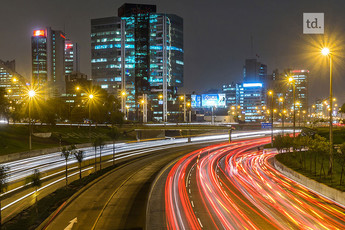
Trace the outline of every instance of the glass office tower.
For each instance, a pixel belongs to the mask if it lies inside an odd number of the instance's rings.
[[[118,17],[112,17],[96,19],[91,19],[91,33],[92,75],[93,80],[110,93],[122,96],[119,92],[124,91],[126,95],[125,103],[131,112],[135,112],[135,117],[138,117],[139,99],[142,94],[147,94],[153,108],[157,110],[163,110],[159,104],[158,96],[163,93],[164,79],[166,79],[166,83],[168,95],[176,92],[176,88],[183,86],[183,19],[175,15],[156,13],[156,6],[152,5],[130,4],[125,4],[118,9]],[[156,112],[157,119],[163,115]]]

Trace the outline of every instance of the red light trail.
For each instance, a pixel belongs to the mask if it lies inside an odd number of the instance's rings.
[[[345,209],[332,201],[319,195],[279,173],[269,162],[276,153],[272,151],[260,151],[256,147],[269,143],[271,138],[261,138],[259,139],[246,140],[227,144],[215,145],[192,152],[182,158],[173,166],[168,175],[165,186],[166,225],[168,229],[200,229],[204,228],[221,229],[345,229]]]

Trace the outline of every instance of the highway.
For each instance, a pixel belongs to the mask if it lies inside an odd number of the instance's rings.
[[[210,144],[198,144],[167,148],[163,151],[154,151],[144,157],[139,157],[115,169],[112,173],[101,180],[82,193],[57,216],[49,225],[46,229],[65,229],[75,217],[77,221],[72,230],[83,229],[87,230],[94,229],[143,229],[145,225],[145,217],[147,197],[152,182],[157,172],[167,164],[177,158],[193,150]]]
[[[4,165],[9,167],[9,186],[7,191],[0,196],[3,196],[2,205],[3,218],[6,221],[17,213],[33,204],[35,199],[33,189],[24,187],[25,178],[30,175],[35,168],[39,169],[43,177],[43,185],[38,191],[38,199],[42,198],[55,190],[64,186],[64,173],[65,161],[61,156],[61,152],[58,152],[6,163]],[[134,159],[155,151],[163,151],[167,148],[172,147],[186,146],[197,143],[204,143],[218,141],[223,141],[228,139],[228,134],[222,135],[215,135],[192,137],[189,144],[187,138],[173,138],[162,140],[156,140],[140,142],[120,143],[116,144],[116,162],[121,162]],[[81,149],[85,152],[83,167],[83,177],[94,171],[94,160],[95,158],[94,147]],[[270,134],[269,130],[264,131],[258,131],[234,132],[231,137],[235,139],[246,137],[264,136]],[[68,160],[69,182],[78,179],[78,166],[75,159],[72,157]],[[111,143],[110,145],[105,145],[102,151],[102,164],[110,165],[112,161],[113,147]],[[97,161],[99,161],[99,149],[96,155]],[[96,167],[99,168],[99,162]]]
[[[100,181],[84,192],[62,211],[53,221],[47,229],[59,229],[67,226],[72,219],[77,218],[79,223],[75,225],[75,229],[90,229],[89,226],[94,226],[93,229],[111,229],[134,228],[141,228],[145,226],[145,212],[146,202],[150,185],[156,174],[163,167],[178,157],[182,156],[194,149],[209,145],[213,142],[220,142],[228,139],[228,135],[219,135],[215,136],[209,136],[192,138],[191,143],[187,143],[187,139],[177,140],[179,139],[159,141],[165,143],[175,143],[171,145],[161,145],[156,148],[147,149],[143,149],[141,155],[136,156],[133,160],[118,168],[110,175]],[[240,132],[233,135],[234,139],[255,137],[258,136],[264,136],[270,133],[270,131],[254,131],[252,132]],[[148,142],[150,145],[155,142]]]
[[[171,167],[165,169],[160,178],[155,184],[148,206],[147,221],[147,229],[271,229],[345,229],[345,208],[297,183],[284,176],[271,166],[270,160],[277,152],[258,150],[258,146],[271,142],[269,138],[259,138],[257,139],[239,141],[231,144],[223,144],[210,146],[187,154]]]

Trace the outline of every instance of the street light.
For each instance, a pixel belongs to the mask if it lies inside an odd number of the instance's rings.
[[[162,122],[164,122],[164,104],[163,106],[164,102],[163,101],[162,106]],[[163,99],[163,95],[161,93],[159,96],[158,94],[158,97],[161,101]]]
[[[328,174],[331,175],[332,175],[333,169],[333,124],[332,109],[329,112],[329,121],[330,125],[329,129],[330,137],[330,152],[329,169]],[[330,94],[329,98],[330,104],[330,108],[334,108],[333,107],[333,91],[332,86],[333,88],[332,81],[332,64],[333,66],[332,59],[332,54],[329,48],[325,47],[321,50],[322,55],[327,56],[329,57],[330,69]]]
[[[94,98],[94,95],[93,94],[89,94],[88,96],[89,100],[88,102],[89,112],[89,140],[91,144],[91,104]]]
[[[28,91],[29,105],[29,109],[28,107],[29,113],[29,148],[30,152],[32,148],[32,133],[31,116],[31,111],[32,101],[36,95],[36,92],[34,90],[30,90]]]
[[[274,103],[273,98],[274,94],[272,90],[270,90],[269,92],[268,90],[268,95],[272,96],[271,97],[271,112],[272,110],[271,115],[271,145],[273,148],[273,127],[274,129],[273,124],[273,120],[274,108],[273,110]]]
[[[187,106],[189,110],[188,114],[189,112],[189,119],[188,120],[190,124],[191,122],[191,110],[190,106],[191,108],[191,103],[189,102],[187,102]]]
[[[284,114],[285,116],[284,112],[285,110],[284,103],[284,98],[282,97],[280,97],[279,100],[282,104],[282,136],[284,136],[284,121],[285,117]]]
[[[143,119],[143,123],[147,123],[147,98],[146,96],[148,95],[144,94],[143,93],[143,98],[140,102],[142,105]]]
[[[185,123],[186,121],[186,96],[184,95],[182,96],[180,96],[180,100],[183,100],[184,110],[183,115],[184,113],[184,119],[183,119]]]
[[[296,89],[295,79],[293,77],[289,77],[288,79],[289,83],[291,83],[293,87],[293,136],[295,139],[295,125],[296,121],[295,110],[295,87]]]
[[[121,112],[124,113],[125,113],[125,103],[126,95],[127,95],[126,91],[121,91]]]
[[[300,102],[296,102],[296,106],[298,106],[299,121],[299,128],[301,125],[301,103]]]
[[[128,113],[130,106],[128,105],[126,105],[126,120],[128,120]]]

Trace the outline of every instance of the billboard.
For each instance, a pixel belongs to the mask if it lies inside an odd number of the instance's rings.
[[[202,94],[202,107],[226,107],[226,98],[225,94]]]
[[[191,95],[191,107],[194,108],[200,108],[201,106],[201,95]]]

